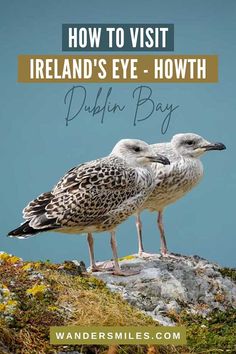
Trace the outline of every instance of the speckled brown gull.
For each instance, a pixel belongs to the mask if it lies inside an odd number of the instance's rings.
[[[162,255],[167,255],[168,252],[163,222],[163,213],[165,208],[170,204],[175,202],[186,194],[199,183],[203,175],[203,166],[199,158],[202,155],[206,152],[212,150],[223,150],[226,148],[224,144],[220,143],[211,143],[200,136],[192,133],[184,133],[173,136],[171,142],[155,144],[151,145],[154,154],[162,154],[168,158],[171,164],[168,166],[162,166],[153,164],[152,167],[156,180],[156,186],[144,204],[142,209],[147,209],[158,212],[157,224],[160,232],[161,242],[161,251]],[[140,256],[148,256],[149,254],[144,252],[144,249],[142,239],[142,226],[139,212],[136,219],[136,224],[138,235],[138,240],[139,248],[138,252]]]
[[[47,231],[54,231],[72,234],[111,231],[111,244],[113,253],[115,268],[115,273],[122,275],[117,259],[115,232],[116,227],[139,209],[154,188],[154,182],[150,166],[152,162],[160,162],[165,164],[169,163],[168,159],[156,154],[154,155],[149,145],[142,141],[138,140],[124,139],[117,143],[112,152],[109,156],[82,164],[71,169],[58,183],[52,191],[44,193],[27,205],[23,211],[23,216],[26,221],[19,227],[8,234],[10,236],[25,238]]]

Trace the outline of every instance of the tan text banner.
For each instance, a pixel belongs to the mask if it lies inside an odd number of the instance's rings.
[[[218,81],[218,57],[214,55],[141,55],[134,56],[114,55],[96,56],[98,55],[71,55],[67,56],[61,55],[20,55],[18,58],[18,82],[26,83],[45,82],[71,82],[96,83],[125,82],[129,83],[134,82],[144,82],[148,83],[161,82],[166,83],[170,82],[179,83],[212,83]]]
[[[50,343],[55,345],[88,344],[99,344],[103,345],[118,344],[149,344],[172,345],[182,345],[186,344],[186,328],[177,326],[176,327],[158,326],[159,327],[149,326],[136,327],[134,326],[119,326],[115,327],[111,326],[64,326],[58,327],[50,327]]]

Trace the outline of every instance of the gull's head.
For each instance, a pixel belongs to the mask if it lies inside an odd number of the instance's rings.
[[[222,150],[226,149],[225,145],[221,143],[213,143],[206,140],[202,137],[196,134],[192,133],[184,133],[182,134],[178,134],[174,135],[171,141],[171,143],[177,151],[177,152],[183,156],[196,158],[200,156],[206,152],[212,150]]]
[[[169,160],[165,157],[161,155],[157,154],[153,152],[151,147],[145,142],[140,140],[134,139],[122,139],[116,144],[111,153],[111,155],[119,157],[123,159],[130,165],[134,167],[138,167],[147,166],[154,162],[163,164],[165,165],[170,164]]]

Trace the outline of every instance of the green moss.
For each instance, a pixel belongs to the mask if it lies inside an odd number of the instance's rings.
[[[228,268],[227,267],[219,269],[219,271],[222,275],[223,277],[227,277],[226,276],[230,278],[231,280],[236,281],[236,269],[234,268]]]
[[[195,316],[182,312],[178,317],[178,322],[183,325],[185,325],[187,329],[187,333],[188,345],[194,353],[206,353],[229,352],[233,353],[234,349],[236,353],[235,343],[236,323],[236,309],[231,309],[226,312],[215,311],[206,318],[199,316]]]
[[[131,260],[137,258],[133,255],[129,255],[122,257],[117,260],[121,261],[126,260]]]
[[[38,263],[35,270],[33,262],[28,268],[27,263],[15,261],[12,257],[4,260],[0,266],[0,282],[4,284],[9,290],[11,295],[15,300],[17,304],[10,316],[1,312],[1,325],[0,342],[4,343],[11,352],[16,353],[46,353],[51,348],[48,339],[48,328],[53,325],[58,325],[65,323],[62,312],[53,312],[48,308],[49,304],[56,303],[58,294],[48,279],[43,276],[38,269]],[[45,293],[42,291],[31,292],[32,288],[39,289],[48,289]]]
[[[71,262],[56,265],[49,262],[24,262],[16,257],[12,257],[6,254],[1,260],[0,269],[0,282],[17,304],[11,316],[5,311],[0,312],[0,340],[11,352],[19,354],[38,354],[55,353],[59,351],[65,351],[65,347],[54,349],[49,342],[49,326],[76,324],[83,325],[95,324],[114,325],[129,325],[135,323],[139,325],[156,324],[153,320],[128,304],[119,295],[110,292],[103,281],[84,273],[83,264],[77,266]],[[77,350],[83,353],[102,353],[107,347],[90,346],[84,347],[74,346],[76,347],[68,347],[68,351]]]
[[[67,325],[71,324],[86,325],[96,324],[105,325],[159,325],[122,299],[119,294],[111,293],[103,281],[89,275],[83,271],[83,267],[77,267],[69,261],[59,265],[48,262],[24,262],[18,258],[5,255],[1,257],[0,272],[0,284],[9,290],[8,296],[16,302],[12,314],[0,312],[0,354],[2,342],[9,352],[20,354],[51,354],[76,350],[84,354],[106,354],[108,348],[101,346],[74,346],[53,348],[49,343],[49,327],[55,325]],[[216,311],[206,319],[188,314],[184,311],[180,314],[174,313],[170,314],[177,324],[186,326],[187,332],[188,346],[175,348],[170,346],[163,346],[148,350],[146,346],[118,346],[115,354],[141,354],[200,353],[236,353],[235,345],[236,321],[236,310],[232,309],[224,313]],[[235,279],[235,271],[224,267],[221,274]],[[41,290],[45,287],[46,291],[26,291],[30,289]]]

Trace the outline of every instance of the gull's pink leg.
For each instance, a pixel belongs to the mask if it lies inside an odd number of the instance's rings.
[[[142,224],[140,216],[140,214],[139,212],[136,216],[136,226],[138,237],[138,255],[141,256],[144,251],[144,249],[142,239]]]
[[[164,256],[166,256],[168,253],[167,245],[165,237],[164,227],[163,222],[163,210],[162,210],[158,212],[158,218],[157,220],[158,226],[160,233],[161,249],[161,254]]]
[[[142,223],[140,215],[140,213],[137,213],[136,218],[136,226],[138,237],[138,256],[144,258],[149,257],[154,255],[155,254],[147,253],[144,250],[142,239]]]
[[[92,272],[99,272],[99,271],[103,272],[108,271],[113,269],[113,266],[111,266],[110,262],[103,262],[96,264],[94,254],[94,242],[92,233],[88,233],[87,235],[87,239],[89,248],[90,266]]]
[[[115,230],[111,231],[111,241],[110,239],[112,251],[113,255],[114,267],[115,268],[113,273],[114,275],[125,276],[134,275],[138,274],[138,272],[126,271],[127,272],[122,271],[119,265],[118,260],[117,248],[116,239]]]
[[[90,266],[92,271],[98,271],[98,267],[96,265],[94,254],[94,242],[92,233],[88,233],[87,235],[87,239],[89,248]]]

